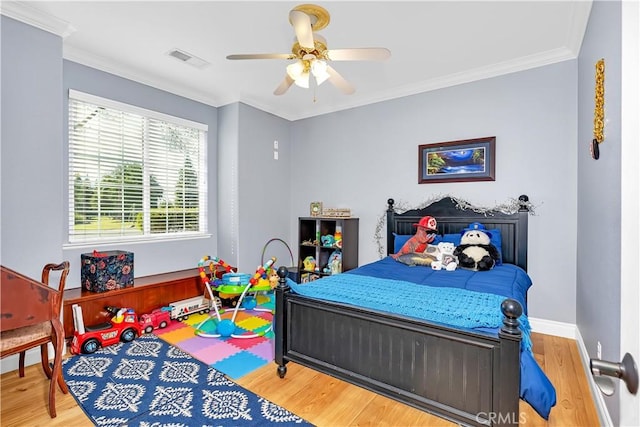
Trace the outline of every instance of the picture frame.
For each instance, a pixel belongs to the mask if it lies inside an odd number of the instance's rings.
[[[323,209],[322,202],[316,201],[310,203],[310,216],[315,217],[322,216],[323,212]]]
[[[418,146],[418,184],[452,182],[495,181],[495,136],[420,145]]]

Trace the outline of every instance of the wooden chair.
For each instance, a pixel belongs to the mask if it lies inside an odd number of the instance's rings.
[[[51,343],[55,346],[56,336],[52,326],[51,322],[47,321],[33,325],[2,332],[0,342],[1,357],[19,353],[19,376],[24,378],[24,370],[25,354],[27,350],[39,346],[41,355],[41,363],[46,376],[52,381],[52,377],[53,373],[49,363],[48,344]],[[58,290],[59,296],[53,309],[53,316],[59,319],[62,306],[64,289],[69,271],[69,261],[64,261],[59,264],[48,263],[44,266],[42,271],[41,282],[49,286],[49,276],[52,271],[60,271],[60,276],[58,286]],[[68,393],[68,389],[61,373],[56,380],[58,385],[63,393]],[[55,395],[49,397],[51,403],[50,412],[52,418],[56,416],[55,407]],[[54,390],[52,386],[50,393]]]

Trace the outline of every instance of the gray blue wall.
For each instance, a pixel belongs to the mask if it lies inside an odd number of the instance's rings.
[[[577,245],[576,321],[590,357],[596,357],[597,342],[601,341],[603,360],[620,361],[620,293],[621,177],[621,3],[597,1],[593,3],[588,25],[579,58],[578,77],[579,96],[578,141],[578,205],[577,220],[578,232]],[[596,161],[590,157],[588,144],[593,138],[593,118],[595,75],[595,64],[600,58],[605,58],[605,140],[600,146],[600,159]],[[619,402],[617,394],[604,398],[614,425],[619,423]],[[623,383],[616,382],[616,389]]]
[[[47,262],[62,262],[65,213],[63,207],[64,190],[63,105],[62,82],[63,78],[62,55],[62,40],[58,37],[1,15],[0,29],[1,33],[1,184],[1,264],[36,278],[40,277],[42,268]]]
[[[534,205],[536,215],[529,218],[529,271],[534,283],[529,293],[530,316],[575,324],[576,203],[577,111],[577,60],[556,64],[299,121],[292,123],[292,210],[297,215],[307,215],[309,201],[320,200],[328,207],[349,207],[360,220],[359,260],[361,264],[378,259],[377,247],[374,237],[376,225],[386,208],[386,202],[389,197],[415,208],[433,197],[450,194],[481,206],[490,207],[526,193]],[[496,135],[496,178],[494,182],[418,184],[418,146],[422,144],[475,138]]]
[[[220,208],[219,237],[219,257],[238,267],[240,271],[253,272],[260,265],[271,257],[277,257],[277,265],[291,266],[291,255],[287,247],[296,241],[289,238],[289,229],[291,221],[289,188],[291,177],[291,144],[289,136],[290,122],[241,103],[236,103],[219,108],[220,129],[219,135],[220,153],[218,168],[220,175],[219,204]],[[274,141],[278,141],[278,160],[274,159]],[[268,243],[273,238],[283,239],[286,245],[279,241]]]

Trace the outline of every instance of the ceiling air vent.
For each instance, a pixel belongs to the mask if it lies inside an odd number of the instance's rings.
[[[208,62],[189,53],[179,49],[172,49],[166,54],[181,61],[197,68],[203,68],[209,64]]]

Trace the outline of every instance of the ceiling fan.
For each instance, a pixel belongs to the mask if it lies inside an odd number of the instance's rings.
[[[391,53],[387,48],[362,48],[328,49],[326,40],[316,32],[324,28],[328,25],[330,18],[327,10],[319,6],[311,4],[303,4],[293,8],[289,14],[289,20],[294,29],[297,41],[293,45],[290,53],[240,54],[227,55],[227,59],[234,60],[257,59],[283,59],[296,61],[287,66],[284,79],[274,91],[274,95],[282,95],[295,83],[298,87],[309,88],[310,75],[314,76],[317,86],[327,80],[344,93],[351,94],[355,92],[355,88],[328,64],[332,61],[384,60],[390,57]]]

